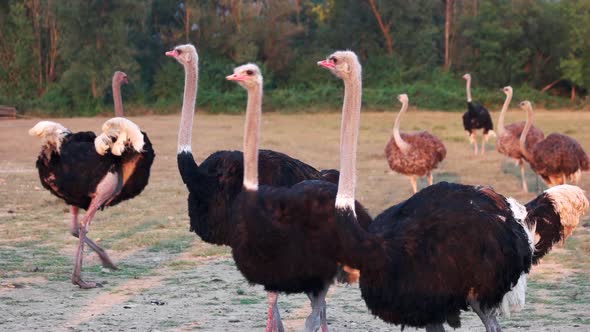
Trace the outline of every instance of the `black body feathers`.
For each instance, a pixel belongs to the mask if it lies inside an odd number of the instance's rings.
[[[487,109],[480,104],[475,102],[468,102],[468,111],[463,114],[463,125],[465,130],[471,133],[475,130],[479,129],[483,129],[483,133],[486,134],[491,130],[493,130],[493,123],[490,115]]]

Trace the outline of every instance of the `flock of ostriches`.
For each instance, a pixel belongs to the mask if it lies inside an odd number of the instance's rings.
[[[408,96],[403,94],[398,97],[402,105],[385,151],[389,165],[395,171],[409,176],[415,193],[417,176],[427,176],[430,185],[399,204],[391,206],[373,219],[355,197],[357,144],[362,94],[361,65],[353,51],[338,51],[318,63],[344,82],[340,145],[340,170],[320,170],[280,152],[258,149],[263,79],[259,68],[253,64],[240,65],[225,79],[238,82],[248,93],[243,151],[217,151],[198,165],[190,151],[198,78],[198,56],[194,46],[179,45],[165,54],[185,67],[185,84],[178,142],[177,162],[182,179],[188,189],[190,228],[206,242],[230,246],[237,267],[249,283],[263,285],[268,294],[267,331],[283,331],[277,304],[278,293],[307,293],[313,310],[305,322],[305,331],[327,330],[325,295],[335,279],[345,282],[359,282],[362,297],[372,314],[391,324],[424,328],[428,331],[444,331],[444,322],[454,328],[460,327],[460,312],[471,308],[481,319],[487,331],[500,331],[497,314],[508,315],[524,306],[527,274],[552,247],[570,235],[589,204],[582,189],[564,183],[578,180],[581,172],[589,169],[589,159],[575,139],[556,133],[546,136],[532,125],[533,110],[529,101],[519,103],[527,114],[527,122],[504,125],[504,117],[512,96],[512,88],[505,87],[506,99],[500,115],[497,140],[498,151],[515,159],[522,166],[524,191],[524,161],[528,162],[533,170],[551,187],[525,205],[501,195],[489,187],[446,183],[432,184],[431,171],[446,157],[446,149],[440,140],[427,132],[399,133],[400,117],[408,109]],[[119,85],[128,81],[124,73],[116,72],[112,80],[116,117],[104,123],[100,136],[90,132],[73,133],[58,123],[42,120],[28,132],[42,138],[42,148],[36,164],[44,187],[71,206],[71,234],[79,238],[72,281],[84,289],[98,285],[81,279],[81,268],[85,243],[97,253],[105,267],[116,268],[105,251],[87,236],[87,229],[97,210],[137,196],[147,184],[155,154],[147,134],[123,116]],[[489,112],[471,100],[470,75],[466,73],[468,110],[462,117],[477,155],[476,129],[483,129],[481,153],[485,153],[485,140],[494,133]],[[78,221],[78,208],[88,210]]]

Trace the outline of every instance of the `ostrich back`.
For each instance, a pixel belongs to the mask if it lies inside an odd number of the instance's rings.
[[[390,168],[396,172],[406,175],[413,175],[424,176],[430,173],[446,156],[446,149],[443,143],[436,137],[425,131],[415,133],[401,133],[402,139],[410,145],[410,149],[405,154],[400,150],[392,136],[384,149]]]
[[[193,158],[191,154],[179,155],[179,167],[190,193],[188,198],[190,222],[190,229],[200,236],[204,241],[215,244],[229,244],[229,235],[231,228],[229,220],[229,215],[233,201],[242,190],[243,182],[243,154],[239,151],[219,151],[212,154],[196,169],[188,168],[181,158]],[[268,150],[259,150],[259,183],[265,185],[289,187],[304,180],[321,178],[321,173],[313,167],[279,152]],[[330,175],[337,180],[337,174]]]
[[[36,165],[38,169],[41,182],[43,186],[56,196],[64,200],[67,204],[87,209],[98,184],[108,172],[119,172],[121,168],[121,158],[108,154],[101,156],[95,151],[94,140],[96,136],[93,132],[80,132],[67,135],[62,141],[59,153],[42,151],[39,155]]]
[[[335,215],[335,200],[338,188],[335,184],[319,180],[309,180],[297,184],[291,188],[260,186],[257,192],[243,190],[235,201],[231,222],[236,226],[231,241],[232,253],[237,267],[249,282],[263,285],[266,290],[290,293],[310,292],[317,293],[327,285],[332,283],[339,269],[337,264],[341,255],[342,245],[335,237],[337,230]],[[365,209],[357,202],[356,210],[361,226],[367,227],[371,220]]]
[[[496,148],[498,152],[515,159],[526,159],[520,149],[519,140],[525,125],[524,121],[513,123],[505,127],[505,129],[502,134],[498,136],[496,143]],[[539,142],[544,139],[544,133],[539,129],[537,127],[531,126],[527,136],[525,145],[528,151],[531,151],[534,146]]]
[[[115,205],[122,201],[130,199],[140,194],[147,185],[149,180],[150,170],[155,157],[155,153],[153,149],[152,144],[145,132],[142,132],[144,139],[144,144],[143,151],[139,153],[131,149],[126,149],[121,157],[122,161],[122,168],[123,186],[120,193],[108,204],[110,205]]]
[[[556,133],[552,133],[543,140],[535,145],[531,151],[533,159],[530,163],[533,170],[538,174],[545,179],[562,174],[567,177],[579,171],[586,171],[590,169],[590,163],[587,155],[576,140],[566,135]]]
[[[464,129],[470,133],[475,130],[479,129],[483,129],[484,134],[487,134],[488,131],[493,130],[493,123],[490,115],[487,109],[480,104],[475,102],[468,102],[468,111],[464,113],[462,117]]]
[[[368,230],[384,240],[386,268],[373,268],[381,264],[368,264],[361,268],[360,284],[362,296],[372,313],[389,323],[423,327],[427,324],[447,323],[454,328],[460,326],[460,310],[466,310],[467,296],[474,297],[485,308],[498,307],[503,297],[531,267],[532,252],[527,234],[522,225],[516,220],[506,199],[489,188],[468,186],[443,182],[426,188],[405,201],[386,210],[376,218]],[[366,257],[367,262],[378,261],[380,257]]]

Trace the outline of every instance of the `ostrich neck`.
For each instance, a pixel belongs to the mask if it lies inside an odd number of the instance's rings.
[[[466,88],[467,102],[472,102],[471,89],[471,80],[470,78],[466,80]]]
[[[532,125],[533,119],[533,114],[532,109],[531,109],[527,107],[526,109],[527,117],[526,121],[525,126],[522,132],[519,140],[521,152],[529,162],[532,160],[532,155],[526,148],[526,139],[529,131]]]
[[[402,107],[396,118],[394,125],[393,132],[394,139],[396,144],[404,154],[405,153],[409,150],[410,147],[408,143],[403,140],[400,134],[399,128],[400,124],[401,115],[406,112],[408,107],[408,103],[406,102],[402,102]]]
[[[122,117],[124,116],[122,103],[121,92],[121,83],[116,81],[117,80],[113,80],[112,85],[113,101],[114,99],[115,115],[117,117]]]
[[[362,91],[361,71],[356,67],[352,74],[353,80],[344,80],[345,91],[342,112],[341,128],[340,147],[340,173],[336,203],[336,208],[348,208],[354,211],[355,203],[356,167],[356,157],[358,138]]]
[[[256,88],[248,89],[248,97],[244,130],[244,175],[243,184],[244,188],[254,191],[258,190],[258,160],[259,138],[261,112],[262,94],[262,86],[257,86]]]
[[[506,113],[512,98],[512,94],[508,93],[506,97],[505,101],[503,105],[499,116],[498,127],[498,135],[502,135],[505,130],[504,122],[505,120],[505,115]]]
[[[191,146],[192,130],[196,99],[197,93],[198,71],[197,63],[193,61],[189,64],[185,64],[185,84],[184,89],[182,110],[178,138],[178,153],[185,152],[191,153]]]

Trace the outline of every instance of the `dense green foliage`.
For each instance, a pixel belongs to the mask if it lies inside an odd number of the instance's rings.
[[[528,98],[547,107],[584,105],[590,81],[590,0],[313,0],[9,0],[0,2],[0,104],[16,105],[21,110],[60,115],[90,115],[111,110],[110,77],[115,70],[124,70],[132,83],[122,90],[127,109],[154,109],[160,112],[175,111],[179,108],[183,83],[183,69],[174,61],[163,54],[177,44],[191,42],[197,46],[200,56],[200,77],[198,105],[212,112],[237,112],[243,109],[245,93],[223,79],[237,65],[247,62],[258,62],[265,75],[265,109],[279,109],[288,111],[333,109],[339,105],[342,90],[339,82],[324,71],[317,69],[316,62],[338,48],[355,50],[364,65],[364,102],[367,107],[377,109],[397,108],[395,95],[408,92],[412,105],[434,109],[463,109],[465,99],[464,82],[460,77],[465,72],[472,72],[475,99],[492,107],[499,105],[504,97],[499,88],[510,83],[514,87],[516,100]],[[449,57],[445,64],[445,24],[448,20]]]

